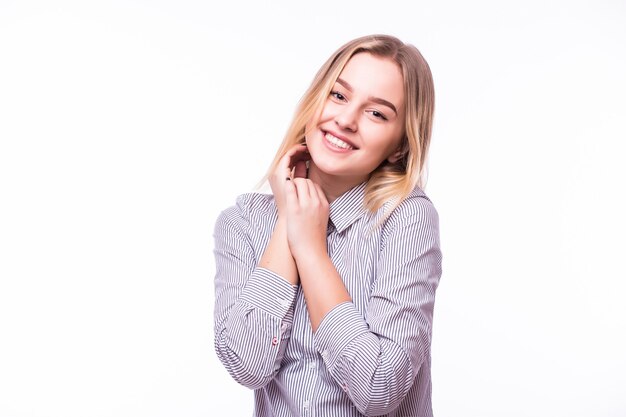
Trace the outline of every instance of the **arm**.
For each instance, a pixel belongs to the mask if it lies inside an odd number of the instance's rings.
[[[316,333],[316,344],[332,376],[345,390],[361,413],[368,415],[387,414],[395,409],[406,396],[430,349],[432,321],[435,292],[441,273],[441,253],[439,247],[438,218],[435,209],[429,201],[419,198],[418,211],[396,223],[388,233],[378,261],[378,275],[370,296],[365,321],[351,303],[344,303],[337,306],[325,316]]]
[[[269,179],[278,213],[278,218],[269,241],[258,264],[252,244],[249,229],[249,214],[244,199],[240,198],[236,207],[222,213],[216,222],[215,233],[216,276],[215,283],[216,294],[215,313],[215,347],[219,358],[233,378],[243,385],[255,389],[266,385],[278,372],[290,334],[293,317],[293,303],[297,292],[298,274],[295,263],[288,246],[284,208],[284,194],[285,178],[290,176],[294,167],[293,176],[303,176],[306,172],[304,161],[309,157],[304,146],[299,145],[290,149],[281,160],[273,174]]]
[[[315,343],[335,381],[344,389],[360,412],[367,415],[387,414],[395,409],[406,396],[430,348],[431,326],[435,291],[441,272],[441,256],[439,245],[437,212],[429,201],[421,198],[412,201],[413,212],[399,219],[397,214],[385,229],[385,244],[379,256],[378,275],[370,297],[365,321],[353,305],[341,278],[328,257],[325,246],[320,243],[319,232],[325,228],[324,224],[316,225],[325,215],[324,204],[309,209],[310,203],[307,198],[313,194],[310,188],[308,194],[302,185],[298,183],[297,192],[292,199],[292,231],[290,245],[297,264],[312,326],[315,331]]]
[[[329,205],[321,187],[309,179],[297,178],[292,183],[286,185],[286,214],[288,226],[287,231],[288,244],[296,264],[306,302],[312,329],[315,332],[323,317],[336,306],[341,303],[351,301],[351,298],[327,253],[327,246],[326,235],[329,213]]]
[[[224,211],[217,220],[214,233],[216,266],[215,289],[215,349],[220,360],[234,379],[241,384],[253,389],[259,388],[267,384],[275,375],[279,368],[289,337],[293,315],[293,302],[298,288],[275,272],[257,265],[257,261],[249,236],[246,231],[247,215],[244,201],[240,198],[236,207]]]

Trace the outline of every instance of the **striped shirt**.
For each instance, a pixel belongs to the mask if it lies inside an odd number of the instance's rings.
[[[345,193],[331,203],[328,236],[328,253],[353,300],[333,307],[313,334],[302,290],[271,271],[258,266],[277,220],[277,211],[272,195],[253,193],[241,195],[235,205],[222,212],[217,219],[214,232],[216,265],[215,292],[215,347],[218,357],[232,377],[241,384],[254,390],[254,417],[333,417],[364,416],[423,417],[432,416],[430,347],[435,292],[442,272],[437,210],[421,189],[417,188],[381,223],[386,205],[375,213],[367,212],[363,205],[365,182]]]

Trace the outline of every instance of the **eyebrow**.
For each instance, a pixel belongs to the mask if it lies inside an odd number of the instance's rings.
[[[397,111],[396,107],[390,102],[384,99],[372,96],[368,96],[368,100],[388,107],[392,109],[397,116]],[[353,89],[351,85],[346,81],[340,78],[338,78],[336,82],[340,84],[349,91],[353,93]]]

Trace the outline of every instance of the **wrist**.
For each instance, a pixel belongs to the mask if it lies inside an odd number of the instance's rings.
[[[323,245],[319,244],[315,245],[315,244],[298,245],[290,246],[290,250],[297,264],[311,263],[313,264],[317,263],[323,259],[328,257],[326,243],[325,241]]]
[[[280,213],[277,218],[276,222],[274,226],[274,232],[279,231],[281,231],[286,232],[287,228],[287,222],[285,216],[281,216]]]

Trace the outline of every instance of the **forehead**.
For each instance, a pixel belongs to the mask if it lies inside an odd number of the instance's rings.
[[[404,104],[404,85],[402,73],[397,63],[388,58],[379,57],[366,52],[353,55],[343,69],[339,77],[350,84],[355,93],[381,98],[390,101],[399,108]]]

